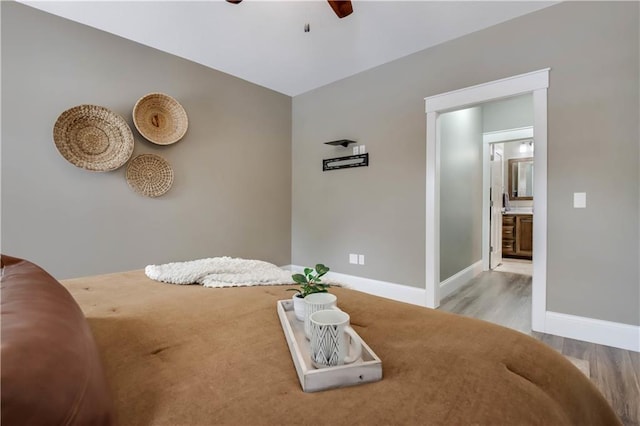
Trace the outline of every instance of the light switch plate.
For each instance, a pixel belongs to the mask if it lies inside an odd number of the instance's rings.
[[[358,255],[358,264],[363,265],[365,264],[364,255]]]
[[[586,208],[586,193],[584,192],[575,192],[573,196],[573,204],[574,208]]]
[[[354,146],[353,149],[353,155],[358,155],[359,153],[359,148],[358,146]]]
[[[349,254],[349,263],[352,264],[358,264],[358,255],[356,254]]]

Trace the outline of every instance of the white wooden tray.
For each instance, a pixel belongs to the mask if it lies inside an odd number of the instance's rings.
[[[304,323],[296,318],[293,309],[293,302],[289,299],[277,301],[277,310],[280,320],[302,388],[304,392],[312,392],[378,381],[382,379],[382,362],[366,343],[356,334],[362,345],[362,357],[353,363],[340,366],[317,369],[311,365],[310,346],[304,335]]]

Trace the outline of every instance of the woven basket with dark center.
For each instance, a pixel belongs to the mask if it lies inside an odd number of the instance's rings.
[[[135,191],[142,195],[150,197],[157,197],[162,195],[168,191],[172,185],[174,177],[173,171],[169,163],[163,158],[157,155],[151,154],[143,154],[137,156],[130,161],[127,167],[126,174],[126,179],[130,187]]]
[[[188,120],[187,115],[184,109],[175,99],[168,95],[160,93],[152,93],[146,95],[137,101],[133,110],[133,118],[134,124],[142,136],[151,142],[160,145],[167,145],[172,144],[180,140],[186,132],[188,127]]]
[[[56,147],[62,156],[71,163],[78,167],[93,171],[109,171],[117,169],[126,163],[133,153],[134,141],[132,132],[125,120],[119,115],[104,107],[95,105],[79,105],[63,112],[58,118],[53,129],[53,137]]]

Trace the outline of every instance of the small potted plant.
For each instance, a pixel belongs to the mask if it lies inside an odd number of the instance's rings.
[[[322,264],[316,264],[315,268],[304,268],[304,274],[292,274],[292,280],[301,285],[299,289],[287,289],[290,291],[296,291],[297,293],[292,297],[294,306],[294,310],[297,320],[304,321],[304,311],[305,310],[304,299],[308,294],[327,292],[330,285],[322,282],[321,277],[325,275],[331,269]]]

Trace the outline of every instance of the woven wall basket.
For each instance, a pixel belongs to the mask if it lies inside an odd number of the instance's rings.
[[[137,101],[133,109],[133,119],[135,126],[143,137],[153,143],[160,145],[167,145],[172,144],[180,140],[186,132],[188,127],[188,120],[187,115],[183,107],[173,97],[160,93],[152,93],[144,96]]]
[[[53,137],[56,147],[62,156],[71,163],[78,167],[93,171],[109,171],[117,169],[126,163],[133,153],[134,143],[132,131],[124,119],[119,115],[104,107],[95,105],[80,105],[63,112],[58,118],[53,129]]]
[[[169,163],[163,158],[157,155],[151,154],[143,154],[137,156],[130,161],[127,167],[126,174],[126,179],[130,187],[135,191],[142,195],[150,197],[157,197],[162,195],[168,191],[172,185],[174,177],[174,173]]]

